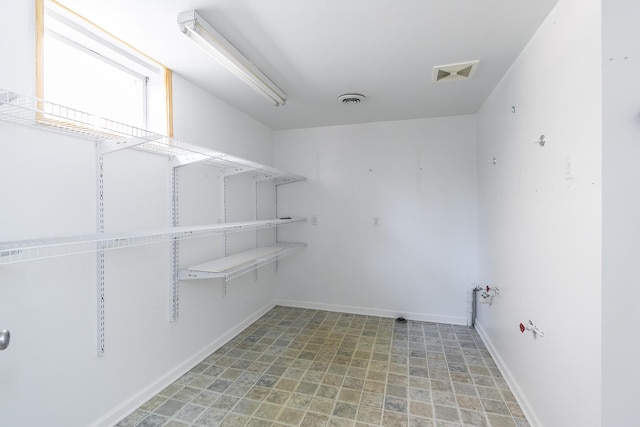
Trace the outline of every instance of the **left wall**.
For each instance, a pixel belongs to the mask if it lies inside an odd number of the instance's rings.
[[[3,426],[109,426],[118,421],[274,305],[274,275],[267,269],[257,277],[247,275],[231,281],[225,297],[220,282],[206,280],[180,284],[180,319],[176,322],[168,322],[169,245],[161,244],[113,251],[106,254],[105,357],[96,356],[96,262],[94,253],[0,266],[0,328],[12,330],[11,346],[0,354],[0,397]],[[0,241],[64,235],[91,234],[96,230],[95,147],[90,141],[0,122]],[[135,151],[121,151],[105,157],[105,210],[106,232],[170,226],[170,170],[166,158]],[[274,154],[273,131],[174,75],[174,125],[176,138],[202,145],[265,164],[272,164]],[[28,95],[34,94],[34,1],[2,2],[0,17],[0,47],[5,59],[0,70],[0,87]],[[180,171],[181,225],[218,221],[223,215],[220,171],[202,166],[191,166]],[[181,263],[189,263],[220,255],[222,248],[220,237],[183,242],[181,246]],[[254,187],[241,182],[233,186],[248,194],[240,202],[227,206],[227,219],[241,218]]]

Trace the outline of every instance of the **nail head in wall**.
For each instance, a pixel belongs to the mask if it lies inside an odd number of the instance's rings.
[[[5,329],[5,330],[0,331],[0,350],[4,350],[9,346],[10,340],[10,331]]]

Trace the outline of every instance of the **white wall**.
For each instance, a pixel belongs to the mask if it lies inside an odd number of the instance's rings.
[[[0,90],[5,89],[33,96],[35,92],[35,53],[33,49],[27,49],[26,47],[35,45],[35,11],[34,2],[26,1],[12,2],[3,2],[1,6],[0,21],[0,51],[5,55],[12,54],[3,60],[3,64],[0,68]],[[18,33],[22,36],[17,37]]]
[[[235,156],[252,160],[267,165],[272,165],[274,161],[273,132],[266,126],[254,120],[245,114],[233,109],[218,99],[205,93],[200,89],[174,73],[173,85],[174,93],[174,133],[176,137],[183,141],[216,149]]]
[[[499,287],[500,291],[492,306],[481,305],[478,327],[518,397],[532,426],[599,426],[601,409],[600,340],[601,210],[601,121],[600,0],[560,0],[484,105],[478,115],[479,239],[479,282]],[[520,322],[526,323],[530,318],[546,333],[543,338],[519,331]],[[565,159],[573,154],[575,179],[565,179]],[[533,142],[543,133],[550,140],[543,148]],[[498,158],[495,167],[487,162],[494,157]]]
[[[168,323],[170,269],[167,243],[114,251],[106,253],[105,356],[96,357],[96,260],[93,254],[0,266],[0,328],[12,331],[11,346],[0,354],[0,424],[10,426],[65,426],[112,425],[236,333],[254,317],[272,306],[274,295],[274,275],[271,269],[261,270],[256,283],[252,274],[229,282],[227,297],[223,297],[221,281],[183,282],[180,287],[180,320]],[[95,173],[95,145],[89,141],[0,122],[0,240],[95,233],[96,212]],[[105,156],[105,218],[107,231],[121,231],[170,225],[169,163],[165,157],[133,151],[122,151]],[[274,160],[273,131],[218,101],[176,76],[174,99],[176,137],[270,165]],[[0,87],[33,93],[33,55],[24,52],[33,52],[33,2],[3,2],[0,17],[11,17],[15,25],[0,26],[0,41],[13,40],[9,46],[2,45],[3,56],[10,59],[0,67]],[[181,211],[182,225],[216,222],[222,217],[220,171],[196,164],[180,171]],[[181,266],[222,254],[221,236],[181,243]],[[247,206],[246,196],[226,207],[229,218],[255,217],[255,203],[248,214],[240,211]],[[252,197],[256,186],[251,180],[233,185]],[[236,247],[255,244],[254,235],[234,240]]]
[[[636,356],[640,349],[637,332],[640,328],[639,308],[640,290],[637,279],[640,256],[640,229],[637,222],[640,217],[640,169],[637,164],[640,154],[640,44],[640,29],[637,19],[640,14],[640,3],[622,0],[602,1],[603,25],[603,265],[602,302],[602,358],[603,426],[631,427],[638,424],[637,405],[640,394],[635,386],[640,380],[640,369]]]
[[[307,250],[281,262],[283,269],[279,286],[279,297],[291,304],[387,316],[403,315],[410,318],[465,324],[466,292],[476,278],[476,120],[474,116],[362,124],[276,132],[276,167],[308,177],[307,182],[284,185],[279,188],[278,214],[310,217],[317,214],[318,224],[279,230],[279,239],[308,242]],[[373,216],[380,217],[380,227],[373,227]]]

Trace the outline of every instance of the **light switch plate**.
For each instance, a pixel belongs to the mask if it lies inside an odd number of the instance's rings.
[[[575,179],[575,171],[573,153],[572,153],[565,155],[564,164],[564,175],[565,179]]]

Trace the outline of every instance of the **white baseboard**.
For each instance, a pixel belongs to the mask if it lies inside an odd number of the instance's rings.
[[[517,400],[531,427],[538,427],[542,425],[539,420],[534,411],[511,372],[503,360],[487,334],[476,319],[475,327],[480,336],[496,364],[500,372]]]
[[[124,401],[109,412],[91,424],[90,427],[111,427],[134,411],[165,388],[190,370],[208,356],[217,350],[237,335],[243,330],[276,306],[276,302],[272,301],[249,316],[245,320],[205,347],[190,357],[170,371],[134,395]]]
[[[468,323],[466,317],[438,315],[423,313],[404,312],[395,310],[344,305],[328,304],[324,303],[289,300],[279,299],[276,301],[277,305],[301,308],[305,308],[335,312],[384,317],[391,318],[404,317],[409,320],[423,321],[428,322],[451,324],[464,326]]]

